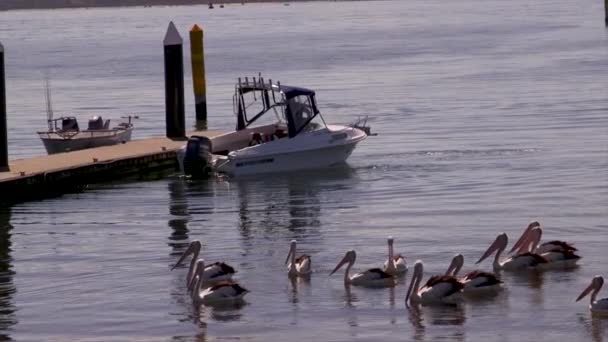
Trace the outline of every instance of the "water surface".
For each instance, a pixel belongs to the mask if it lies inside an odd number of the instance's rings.
[[[316,89],[320,109],[330,123],[348,123],[360,115],[369,115],[376,135],[357,147],[347,166],[334,169],[240,180],[219,179],[192,183],[176,177],[90,186],[86,192],[16,205],[0,210],[0,332],[2,339],[23,341],[214,340],[435,341],[605,340],[608,321],[591,317],[586,303],[573,301],[595,274],[605,273],[608,212],[608,117],[607,113],[608,33],[603,26],[601,3],[594,1],[431,1],[332,2],[230,5],[210,11],[204,6],[18,11],[0,13],[0,38],[6,49],[7,94],[11,160],[45,153],[34,131],[45,128],[43,74],[50,73],[55,113],[76,114],[82,122],[95,113],[116,120],[120,114],[139,114],[134,138],[163,135],[164,108],[161,40],[171,19],[185,38],[190,25],[202,22],[205,33],[210,129],[231,129],[235,123],[230,103],[235,78],[263,73],[267,78]],[[378,266],[384,261],[387,235],[395,236],[397,250],[410,260],[423,259],[427,276],[444,270],[454,253],[463,253],[468,270],[498,233],[505,231],[513,240],[532,219],[542,221],[546,239],[563,239],[575,243],[583,257],[577,270],[502,276],[507,290],[493,299],[465,303],[461,307],[404,309],[407,276],[395,289],[344,289],[341,275],[327,276],[346,250],[353,248],[359,253],[355,269]],[[191,239],[201,239],[206,260],[225,260],[236,267],[241,284],[251,290],[245,306],[225,309],[194,308],[185,292],[185,268],[169,271]],[[298,239],[300,251],[312,255],[315,272],[309,282],[290,283],[283,264],[290,239]],[[194,108],[186,56],[187,121],[192,125]]]

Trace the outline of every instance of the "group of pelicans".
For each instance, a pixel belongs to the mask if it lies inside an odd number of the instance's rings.
[[[556,240],[540,243],[542,230],[538,221],[531,222],[505,258],[500,258],[507,247],[508,239],[505,233],[499,234],[490,246],[476,263],[477,264],[494,254],[493,269],[517,272],[533,269],[540,270],[574,267],[580,258],[576,253],[577,249],[568,242]],[[479,270],[470,271],[462,277],[457,276],[464,263],[463,255],[459,254],[454,257],[445,274],[431,276],[422,287],[423,265],[419,259],[415,262],[412,276],[405,300],[407,306],[421,304],[425,305],[454,304],[462,301],[464,294],[481,295],[495,293],[503,289],[503,284],[496,274]],[[200,241],[196,240],[191,243],[172,269],[174,269],[192,254],[192,258],[186,280],[189,293],[195,302],[205,304],[231,303],[241,301],[248,291],[231,278],[236,269],[222,262],[206,264],[204,260],[198,258],[201,247]],[[350,272],[356,260],[356,252],[352,250],[347,251],[343,258],[329,274],[332,275],[345,265],[344,281],[346,285],[373,287],[391,287],[395,285],[399,276],[403,276],[408,270],[405,258],[401,254],[395,255],[393,249],[394,239],[388,237],[388,256],[383,268],[373,268],[351,275]],[[311,257],[307,255],[296,256],[296,241],[292,239],[286,262],[288,277],[310,277],[312,272]],[[595,313],[608,314],[608,298],[597,300],[596,297],[603,284],[603,277],[595,276],[590,284],[579,296],[576,301],[580,300],[591,292],[590,310]]]

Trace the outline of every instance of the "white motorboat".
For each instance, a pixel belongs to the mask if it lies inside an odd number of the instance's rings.
[[[266,82],[260,77],[238,82],[233,99],[234,111],[237,117],[236,131],[209,138],[194,135],[178,154],[180,165],[186,174],[195,177],[204,177],[211,171],[237,176],[271,172],[280,172],[328,167],[345,162],[359,142],[365,139],[371,133],[365,119],[351,125],[327,125],[317,107],[314,90]]]

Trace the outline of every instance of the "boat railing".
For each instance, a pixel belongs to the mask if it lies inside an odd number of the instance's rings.
[[[125,129],[105,129],[101,130],[96,130],[88,131],[90,130],[76,131],[64,131],[42,132],[37,132],[40,138],[47,139],[64,139],[64,140],[76,138],[80,139],[83,138],[109,137],[115,136],[125,132]]]

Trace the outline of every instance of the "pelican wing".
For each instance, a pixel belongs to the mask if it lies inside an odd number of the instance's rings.
[[[464,288],[464,285],[460,282],[455,277],[446,275],[435,275],[430,278],[420,291],[421,292],[428,296],[439,298],[447,297],[460,291]]]
[[[539,255],[534,253],[527,252],[517,255],[516,258],[531,258],[530,265],[528,266],[536,266],[540,264],[548,263],[547,259]]]
[[[571,244],[567,242],[559,240],[553,240],[541,244],[538,248],[542,249],[546,248],[552,250],[556,248],[565,251],[577,251],[578,249],[576,248]]]
[[[492,273],[477,270],[467,273],[463,279],[467,285],[467,286],[480,287],[496,285],[502,283],[502,281],[496,277],[496,275]]]
[[[215,300],[235,298],[239,298],[249,291],[244,288],[237,283],[229,281],[224,281],[202,291],[201,295],[208,300]]]
[[[302,255],[295,259],[296,267],[299,273],[300,272],[309,271],[311,266],[311,257],[308,255]]]
[[[222,262],[215,262],[215,263],[207,265],[205,267],[203,275],[204,278],[209,279],[230,275],[234,274],[235,272],[234,268]]]

